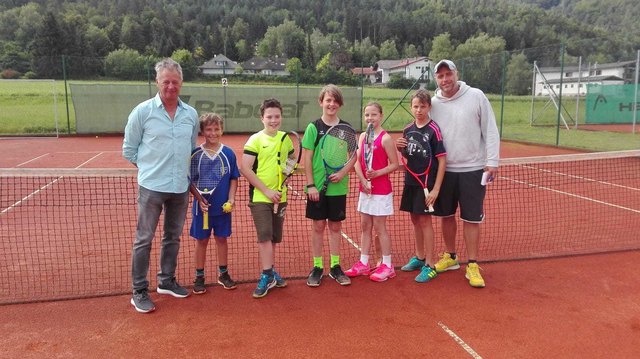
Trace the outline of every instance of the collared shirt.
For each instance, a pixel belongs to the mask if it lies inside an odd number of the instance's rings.
[[[158,93],[154,98],[144,101],[133,109],[128,118],[123,144],[123,157],[138,167],[138,184],[143,187],[155,191],[169,193],[182,193],[187,191],[188,187],[189,162],[192,149],[196,147],[196,142],[199,128],[197,112],[194,108],[179,100],[175,115],[172,121],[162,103]]]

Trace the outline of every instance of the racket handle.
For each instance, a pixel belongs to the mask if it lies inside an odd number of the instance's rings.
[[[209,216],[208,211],[203,211],[203,228],[204,230],[208,230],[209,228]]]
[[[424,188],[425,201],[425,203],[429,194],[429,191],[427,187]],[[432,205],[429,205],[428,208],[428,212],[434,212],[434,209]]]

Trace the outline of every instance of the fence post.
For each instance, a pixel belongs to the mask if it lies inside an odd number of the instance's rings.
[[[559,146],[560,121],[561,120],[562,98],[563,81],[564,75],[564,62],[565,46],[563,42],[560,47],[561,51],[560,64],[560,79],[559,83],[558,102],[557,114],[556,135],[556,146]]]
[[[500,123],[499,134],[501,138],[502,137],[503,129],[504,103],[505,91],[506,71],[508,51],[503,52],[502,64],[502,68],[501,89],[501,100]]]
[[[70,119],[69,104],[68,100],[67,81],[66,64],[65,55],[61,55],[62,61],[63,78],[64,82],[65,96],[66,111],[67,121],[67,130],[68,128],[67,134],[71,136],[70,123]]]
[[[299,77],[300,71],[300,62],[296,62],[296,132],[300,132],[301,131],[300,126],[300,106],[299,89],[300,75]]]
[[[149,98],[153,97],[152,96],[151,77],[151,73],[150,68],[152,65],[149,57],[148,56],[145,62],[147,75],[148,85]]]

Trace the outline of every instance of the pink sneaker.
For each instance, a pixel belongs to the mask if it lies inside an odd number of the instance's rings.
[[[354,277],[364,275],[368,275],[370,274],[370,270],[369,266],[362,263],[361,261],[357,261],[349,270],[345,271],[345,274],[349,277]]]
[[[385,281],[390,278],[394,278],[396,275],[394,268],[388,266],[384,264],[381,264],[376,270],[373,274],[370,275],[370,279],[377,282],[381,282]]]

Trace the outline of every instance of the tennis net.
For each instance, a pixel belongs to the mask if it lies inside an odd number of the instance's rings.
[[[89,169],[1,169],[0,177],[0,304],[114,295],[130,292],[131,251],[137,218],[135,170]],[[640,151],[615,152],[508,159],[502,161],[498,177],[488,188],[485,203],[486,222],[481,225],[480,260],[491,261],[537,258],[640,249]],[[303,176],[295,175],[291,181],[283,244],[278,245],[276,263],[279,273],[288,278],[304,278],[312,266],[310,247],[310,222],[304,218]],[[233,278],[242,282],[255,281],[260,273],[254,227],[248,208],[248,183],[241,177],[233,217],[233,234],[229,241],[229,270]],[[413,230],[408,214],[398,211],[404,171],[397,171],[391,175],[395,191],[396,213],[388,219],[387,226],[392,238],[394,265],[399,266],[414,254]],[[352,175],[347,217],[343,225],[341,256],[343,266],[350,266],[359,256],[360,229],[357,211],[357,180]],[[194,242],[188,236],[189,214],[184,229],[176,277],[182,285],[190,285],[194,275]],[[153,290],[156,284],[154,273],[158,270],[161,227],[153,243],[149,279]],[[207,253],[207,283],[215,282],[217,269],[215,244],[212,240]],[[434,221],[437,253],[444,251],[438,223]],[[458,232],[457,251],[465,261],[465,246]],[[325,240],[324,251],[328,258],[328,244]]]

